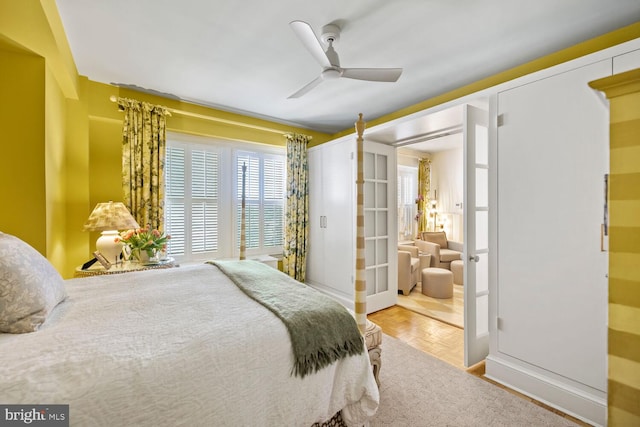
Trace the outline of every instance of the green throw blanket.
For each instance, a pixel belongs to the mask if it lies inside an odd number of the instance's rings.
[[[364,351],[363,338],[352,315],[340,304],[329,297],[260,262],[248,260],[240,261],[212,261],[208,263],[215,265],[224,273],[247,295],[267,308],[283,321],[288,330],[292,345],[294,358],[293,374],[303,377],[319,370],[346,356],[360,354]]]

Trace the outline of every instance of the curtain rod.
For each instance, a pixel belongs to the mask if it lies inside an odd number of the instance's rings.
[[[177,109],[165,107],[170,113],[194,118],[211,121],[243,127],[263,131],[279,134],[283,136],[291,132],[277,130],[270,128],[262,126],[249,124],[238,121],[224,119]],[[114,94],[109,98],[111,102],[117,103],[118,99]]]

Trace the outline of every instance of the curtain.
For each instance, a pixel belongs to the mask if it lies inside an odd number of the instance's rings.
[[[428,231],[427,227],[428,221],[429,196],[430,192],[430,166],[431,160],[427,158],[419,160],[418,177],[418,187],[417,208],[419,213],[418,224],[418,236],[421,236],[423,231]]]
[[[122,169],[123,201],[141,227],[148,225],[153,229],[163,230],[164,224],[164,171],[166,136],[166,117],[169,113],[166,108],[131,99],[118,98],[118,107],[125,112],[123,127],[122,154]]]
[[[300,134],[286,134],[287,144],[287,190],[285,221],[285,230],[283,256],[283,272],[301,282],[305,281],[308,226],[308,168],[307,143],[312,137]]]

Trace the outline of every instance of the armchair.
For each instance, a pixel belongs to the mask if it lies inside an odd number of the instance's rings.
[[[415,245],[420,251],[431,255],[430,267],[435,267],[448,269],[450,270],[451,261],[462,259],[463,245],[462,243],[447,240],[445,231],[439,232],[422,232],[422,240],[415,240]]]
[[[411,245],[398,245],[398,290],[402,291],[403,295],[408,295],[416,284],[421,280],[421,270],[428,267],[430,263],[430,255],[426,254],[420,255],[419,247]]]

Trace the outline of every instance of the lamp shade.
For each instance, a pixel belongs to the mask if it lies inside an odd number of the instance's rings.
[[[110,201],[106,203],[98,203],[84,224],[83,231],[100,231],[113,230],[136,229],[140,227],[127,208],[122,202],[114,202]]]
[[[107,203],[98,203],[90,215],[84,226],[84,231],[102,231],[101,235],[96,242],[96,249],[110,262],[117,262],[124,244],[116,239],[119,237],[117,230],[132,229],[140,228],[136,221],[122,202],[114,202],[110,201]]]

